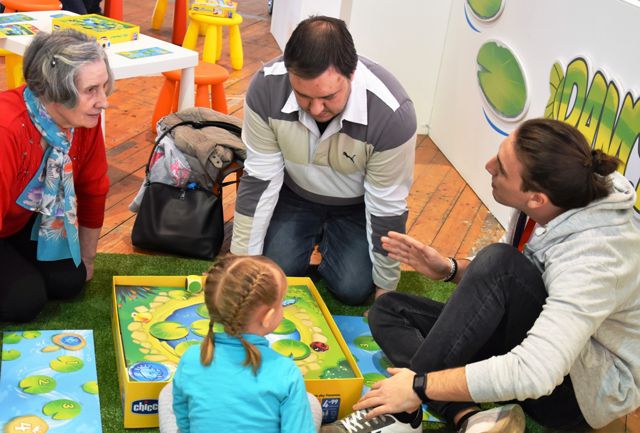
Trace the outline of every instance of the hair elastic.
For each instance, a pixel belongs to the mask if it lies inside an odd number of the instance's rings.
[[[601,161],[598,153],[596,150],[592,150],[591,153],[591,167],[593,171],[597,171],[596,170],[599,166]]]

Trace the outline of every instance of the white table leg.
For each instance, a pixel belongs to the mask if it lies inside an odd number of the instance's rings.
[[[180,83],[180,90],[178,106],[179,111],[184,109],[194,107],[194,100],[195,86],[194,82],[195,78],[195,68],[193,67],[182,69],[182,73]]]

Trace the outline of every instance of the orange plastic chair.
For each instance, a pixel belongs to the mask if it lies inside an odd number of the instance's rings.
[[[123,20],[123,0],[104,0],[104,14],[108,17],[117,20]]]
[[[172,29],[172,43],[178,45],[182,43],[186,31],[187,11],[189,2],[186,0],[175,0],[174,5],[174,15]],[[151,28],[157,30],[161,28],[165,16],[168,3],[168,0],[156,0],[152,16]]]
[[[5,7],[5,13],[20,12],[48,11],[49,10],[59,10],[62,8],[62,4],[57,0],[0,0],[0,1]]]
[[[229,75],[228,71],[224,68],[218,65],[201,61],[195,69],[195,83],[196,89],[195,106],[200,107],[209,107],[216,111],[227,114],[228,112],[226,97],[224,87],[224,82],[228,79]],[[181,75],[182,70],[174,70],[172,71],[164,72],[165,80],[156,104],[152,118],[151,129],[155,132],[157,123],[159,119],[169,114],[177,111],[178,107],[179,92]]]

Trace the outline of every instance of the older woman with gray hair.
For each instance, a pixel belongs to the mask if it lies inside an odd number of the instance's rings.
[[[49,34],[42,32],[36,35],[24,55],[24,76],[27,85],[0,93],[0,232],[0,321],[24,322],[35,318],[48,299],[66,299],[78,294],[93,274],[93,266],[99,235],[103,222],[106,197],[109,187],[105,147],[101,126],[101,113],[107,106],[107,96],[113,91],[113,76],[105,53],[94,39],[77,32],[64,30]]]

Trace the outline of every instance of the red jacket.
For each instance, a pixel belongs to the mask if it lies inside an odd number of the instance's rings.
[[[41,135],[31,121],[23,99],[24,86],[0,93],[0,238],[4,238],[16,233],[24,227],[33,213],[16,204],[16,200],[34,175],[41,163],[44,151],[41,145]],[[95,128],[76,128],[69,154],[72,159],[75,192],[77,197],[77,213],[79,225],[90,228],[101,228],[103,223],[106,198],[109,187],[105,146],[100,121]]]

